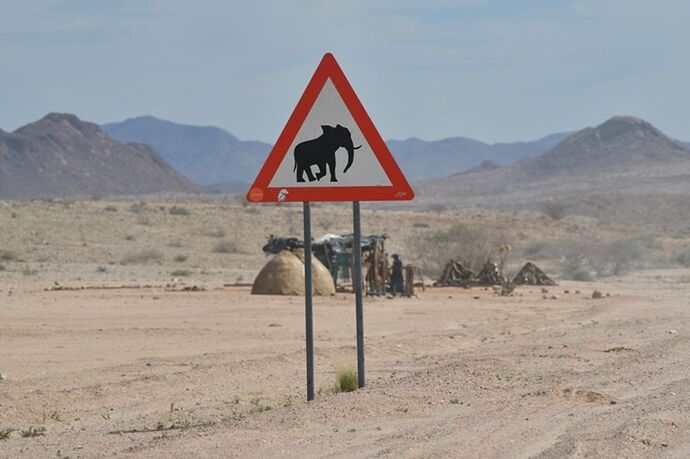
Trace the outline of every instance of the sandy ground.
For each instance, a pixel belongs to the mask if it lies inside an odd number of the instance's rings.
[[[521,288],[513,298],[495,297],[490,290],[429,289],[413,299],[367,298],[365,306],[368,387],[348,394],[332,394],[337,366],[355,365],[353,297],[345,294],[315,300],[316,401],[305,402],[303,298],[250,296],[247,288],[212,286],[201,292],[167,291],[162,284],[145,289],[45,291],[48,282],[31,282],[0,291],[0,371],[8,376],[0,385],[0,457],[330,457],[587,457],[690,457],[690,270],[649,271],[603,283],[562,283],[548,292],[558,299],[543,299],[539,288]],[[588,297],[595,288],[612,295],[596,301]]]

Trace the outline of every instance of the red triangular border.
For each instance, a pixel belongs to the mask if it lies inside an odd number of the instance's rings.
[[[247,199],[251,202],[279,202],[278,196],[281,190],[287,190],[283,202],[324,201],[400,201],[411,200],[415,197],[413,191],[334,57],[331,53],[327,53],[323,57],[283,130],[247,194]],[[303,187],[271,188],[269,185],[313,106],[324,85],[329,77],[390,180],[391,186],[314,187]]]

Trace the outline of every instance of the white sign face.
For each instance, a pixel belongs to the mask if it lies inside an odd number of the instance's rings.
[[[328,79],[294,140],[271,181],[269,186],[277,188],[308,187],[392,186],[391,182],[331,80]],[[348,151],[351,147],[356,149],[352,150],[352,163],[348,169]]]

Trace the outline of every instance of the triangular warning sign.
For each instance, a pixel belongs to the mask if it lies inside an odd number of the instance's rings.
[[[249,202],[360,201],[373,201],[412,200],[414,193],[332,54],[328,53],[324,56],[247,195]]]

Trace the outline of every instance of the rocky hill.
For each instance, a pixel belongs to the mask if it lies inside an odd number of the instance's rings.
[[[174,168],[198,185],[211,189],[243,188],[242,184],[249,184],[255,177],[271,149],[271,144],[255,141],[242,141],[224,129],[208,126],[194,126],[174,123],[149,116],[142,116],[115,123],[106,124],[101,127],[113,137],[124,142],[138,142],[147,144],[159,151]]]
[[[9,133],[0,131],[0,198],[18,199],[44,197],[80,196],[98,194],[143,194],[163,192],[196,192],[196,186],[172,169],[158,153],[149,146],[141,144],[123,144],[110,137],[96,124],[81,121],[74,115],[51,113],[40,120]]]
[[[670,138],[647,122],[633,117],[614,117],[597,127],[584,129],[566,138],[544,154],[531,158],[525,158],[510,166],[482,168],[466,173],[457,174],[441,179],[422,182],[416,187],[420,204],[443,202],[453,207],[474,206],[505,209],[538,208],[548,201],[561,203],[575,213],[600,217],[619,215],[615,220],[621,223],[650,220],[669,221],[682,225],[690,215],[690,167],[690,151],[680,143]]]

